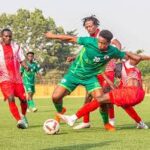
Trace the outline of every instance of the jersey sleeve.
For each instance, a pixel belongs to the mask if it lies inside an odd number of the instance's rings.
[[[18,58],[19,62],[21,62],[25,60],[25,56],[24,56],[22,48],[19,46],[18,49]]]
[[[38,73],[41,68],[39,64],[36,64],[36,73]]]
[[[92,37],[78,37],[77,39],[77,43],[81,45],[86,45],[84,46],[95,43],[97,39]]]
[[[125,57],[126,53],[121,51],[117,48],[115,48],[115,58],[122,59]]]

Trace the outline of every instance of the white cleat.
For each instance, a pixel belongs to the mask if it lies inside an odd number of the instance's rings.
[[[33,111],[31,112],[37,112],[39,110],[35,107],[34,106],[31,110]]]
[[[109,123],[113,126],[115,126],[115,118],[111,118],[113,119],[109,119]]]
[[[76,130],[86,128],[90,128],[90,123],[85,123],[83,122],[78,125],[72,128]]]
[[[19,120],[17,123],[17,127],[21,129],[26,129],[27,128],[24,122],[22,121],[24,120]]]
[[[139,123],[137,123],[137,129],[149,129],[149,127],[142,121]]]
[[[70,126],[73,126],[76,120],[71,117],[73,116],[63,115],[58,113],[58,116],[66,123]]]

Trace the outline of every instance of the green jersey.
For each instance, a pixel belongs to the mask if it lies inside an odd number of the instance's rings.
[[[106,64],[108,63],[110,59],[114,58],[118,59],[119,57],[120,59],[124,58],[125,54],[125,52],[122,52],[117,49],[117,48],[110,45],[108,47],[107,51],[101,51],[98,46],[98,39],[90,37],[80,37],[77,39],[77,43],[84,46],[82,50],[80,52],[76,59],[72,64],[69,69],[70,72],[74,75],[79,77],[80,78],[88,78],[101,73],[104,72]]]
[[[32,62],[32,63],[27,62],[28,67],[29,65],[30,71],[25,71],[27,70],[23,67],[21,67],[20,71],[21,71],[23,79],[23,83],[26,85],[27,84],[34,85],[35,83],[35,74],[38,73],[38,72],[40,69],[39,63],[38,65],[36,62]]]

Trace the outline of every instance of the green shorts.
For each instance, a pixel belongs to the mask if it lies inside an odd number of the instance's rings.
[[[71,92],[79,85],[81,85],[85,87],[88,92],[91,92],[95,90],[96,89],[100,89],[101,87],[96,76],[94,76],[90,78],[88,78],[82,79],[76,76],[75,76],[71,73],[67,73],[63,78],[59,84],[59,85],[64,87],[70,92]]]
[[[35,86],[33,85],[28,84],[24,84],[25,89],[27,93],[35,93]]]

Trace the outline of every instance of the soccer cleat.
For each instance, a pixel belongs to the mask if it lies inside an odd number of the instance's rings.
[[[55,120],[59,122],[60,124],[60,118],[58,114],[58,112],[55,117]],[[66,108],[64,106],[61,113],[60,111],[59,114],[64,114],[66,112]]]
[[[113,126],[109,123],[108,123],[104,125],[104,128],[108,131],[115,131],[116,130],[114,126]]]
[[[36,107],[32,107],[34,108],[31,108],[32,112],[37,112],[38,109]]]
[[[29,108],[28,107],[27,112],[31,112]]]
[[[115,124],[115,118],[111,118],[110,120],[109,118],[109,125],[110,123],[113,127]]]
[[[24,122],[22,121],[24,120],[19,120],[17,123],[17,127],[21,129],[26,129],[27,128]]]
[[[83,122],[78,125],[72,128],[76,130],[86,128],[90,128],[90,123],[85,123]]]
[[[141,122],[137,123],[137,129],[149,129],[149,128],[143,121],[139,121]]]
[[[72,116],[64,115],[58,113],[58,116],[66,123],[70,126],[73,126],[76,120],[72,119]]]
[[[22,116],[22,120],[24,123],[26,127],[27,129],[29,125],[28,126],[28,121],[26,117],[27,116]]]

